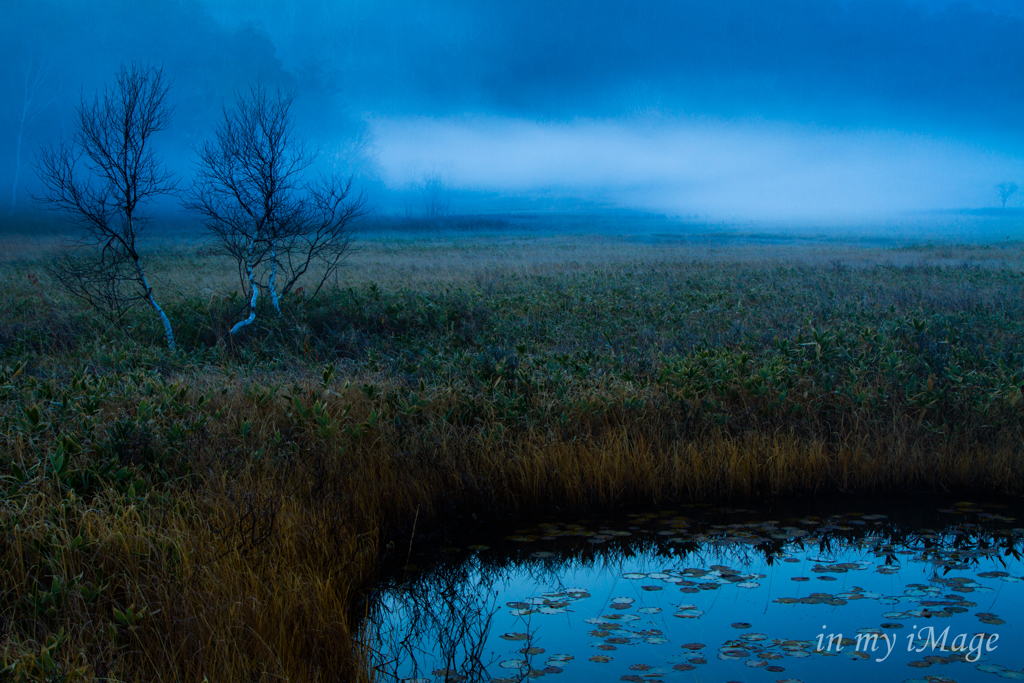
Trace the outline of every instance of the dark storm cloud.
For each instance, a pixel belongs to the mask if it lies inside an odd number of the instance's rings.
[[[777,117],[859,124],[866,120],[956,122],[1018,129],[1024,108],[1024,14],[1017,3],[918,3],[896,0],[768,0],[580,1],[522,0],[506,3],[452,2],[351,2],[347,3],[223,2],[209,5],[220,18],[261,22],[290,61],[301,63],[323,60],[340,69],[354,96],[371,109],[394,108],[409,113],[448,113],[475,108],[527,116],[606,115],[643,109]]]

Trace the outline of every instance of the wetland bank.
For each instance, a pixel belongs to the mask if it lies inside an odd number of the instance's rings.
[[[1024,248],[1017,242],[925,245],[807,240],[770,243],[736,238],[721,246],[694,238],[528,231],[473,234],[469,218],[457,232],[367,234],[338,281],[313,301],[294,296],[282,321],[268,315],[238,344],[221,343],[240,306],[224,263],[194,242],[153,240],[152,279],[166,291],[180,350],[167,353],[157,322],[139,310],[118,330],[49,288],[38,264],[49,246],[39,235],[4,235],[0,379],[4,668],[16,681],[69,676],[114,680],[379,680],[484,675],[461,660],[436,664],[438,643],[501,654],[485,676],[516,679],[557,667],[563,680],[592,675],[672,680],[725,676],[741,680],[815,680],[816,662],[839,680],[851,666],[906,670],[906,679],[1015,677],[1020,543],[1013,507],[1022,491]],[[388,654],[396,636],[386,615],[421,609],[403,595],[482,617],[417,645],[419,668]],[[998,633],[997,649],[970,663],[963,651],[906,653],[906,632],[935,624],[961,634]],[[883,663],[824,658],[805,645],[835,632],[845,639],[895,633],[902,648]],[[781,509],[792,496],[878,495],[829,510]],[[940,495],[916,517],[882,507],[910,493]],[[477,601],[484,587],[501,592],[494,617]],[[563,642],[533,628],[568,618]],[[891,553],[902,568],[899,575],[879,571]],[[489,524],[474,539],[458,532]]]

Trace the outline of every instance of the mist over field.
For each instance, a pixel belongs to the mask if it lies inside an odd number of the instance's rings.
[[[255,81],[295,93],[295,123],[320,154],[320,171],[355,176],[378,213],[422,214],[424,189],[431,185],[452,212],[629,209],[704,220],[869,222],[922,213],[1002,208],[996,184],[1024,180],[1024,10],[1019,2],[999,1],[824,0],[637,2],[440,2],[179,0],[87,3],[53,0],[28,3],[6,0],[0,9],[0,214],[35,211],[28,194],[39,187],[31,165],[37,149],[71,134],[76,103],[109,81],[122,60],[162,64],[172,82],[173,121],[155,142],[171,167],[188,182],[195,147],[210,136],[223,108]],[[1024,205],[1019,192],[1006,202],[1010,216]],[[176,202],[163,202],[162,211],[177,211]]]
[[[747,122],[682,118],[656,121],[592,120],[549,122],[507,118],[392,118],[372,121],[371,128],[381,148],[376,160],[383,180],[390,188],[415,184],[424,172],[442,174],[455,188],[527,196],[576,196],[604,206],[629,207],[673,214],[728,218],[794,219],[870,219],[909,211],[949,210],[990,204],[993,193],[990,177],[1013,177],[1020,169],[1019,157],[962,140],[896,130],[840,129],[775,122]]]

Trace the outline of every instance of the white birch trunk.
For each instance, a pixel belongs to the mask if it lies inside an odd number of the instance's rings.
[[[248,280],[251,292],[249,316],[236,324],[231,328],[230,333],[234,337],[242,328],[251,324],[256,319],[256,308],[259,291],[258,285],[255,281],[252,260],[252,254],[254,247],[254,239],[248,246],[247,270]]]
[[[271,272],[269,278],[269,292],[272,304],[279,317],[283,317],[281,312],[279,300],[280,298],[277,292],[275,284],[277,268],[276,255],[276,240],[273,244],[272,253],[272,261]]]
[[[160,305],[156,301],[142,267],[140,261],[136,259],[135,263],[137,271],[145,291],[145,298],[158,315],[163,325],[169,350],[173,352],[176,350],[176,345],[171,324],[168,317]]]

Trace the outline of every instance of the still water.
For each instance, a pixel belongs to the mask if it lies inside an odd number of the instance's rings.
[[[510,527],[482,529],[452,546],[409,549],[410,561],[378,586],[364,635],[376,650],[378,679],[410,682],[515,681],[549,678],[564,683],[576,681],[740,681],[752,683],[786,681],[971,681],[1024,680],[1024,500],[948,500],[904,496],[896,500],[858,498],[766,504],[729,508],[696,505],[607,516],[523,521]]]

